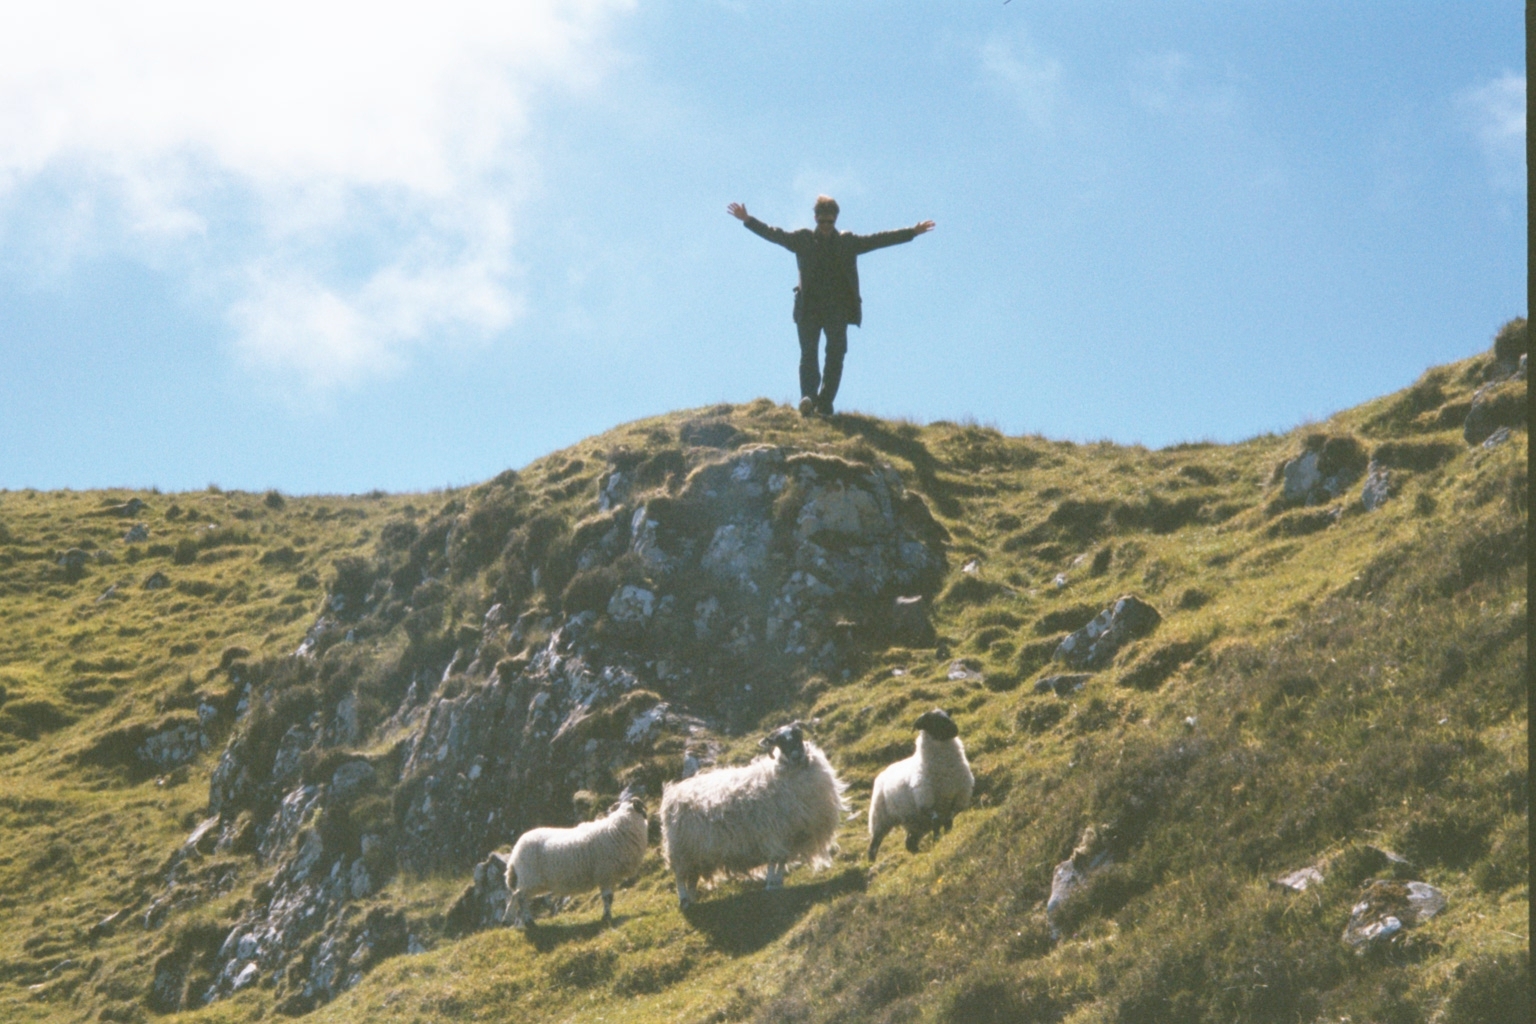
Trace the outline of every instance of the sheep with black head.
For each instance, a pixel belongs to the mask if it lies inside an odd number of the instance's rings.
[[[664,787],[661,812],[663,854],[676,879],[680,905],[686,908],[696,897],[697,883],[723,873],[749,874],[765,868],[767,889],[780,888],[789,863],[803,860],[817,867],[829,864],[836,849],[835,834],[847,808],[842,796],[845,786],[823,752],[805,737],[803,725],[797,722],[772,731],[759,742],[766,753],[746,765],[703,772]]]
[[[898,825],[905,827],[907,851],[916,853],[922,838],[929,832],[949,831],[956,813],[969,808],[975,781],[956,725],[945,711],[936,708],[921,715],[913,725],[918,731],[915,754],[883,769],[874,781],[868,819],[870,840],[867,857],[874,862],[885,835]]]

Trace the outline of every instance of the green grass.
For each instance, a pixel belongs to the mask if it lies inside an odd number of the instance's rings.
[[[780,894],[728,881],[683,915],[657,853],[615,901],[616,929],[599,928],[597,895],[577,898],[529,935],[505,929],[447,940],[441,924],[468,871],[397,875],[362,905],[401,909],[430,950],[384,961],[314,1020],[886,1021],[1510,1021],[1528,982],[1526,432],[1489,451],[1462,443],[1459,420],[1488,360],[1481,357],[1431,371],[1415,386],[1286,435],[1158,450],[1008,437],[977,425],[897,423],[853,414],[812,422],[767,401],[687,411],[627,425],[477,487],[431,495],[303,498],[234,493],[14,492],[0,494],[0,921],[0,1018],[20,1021],[147,1020],[156,958],[221,938],[270,870],[245,853],[190,855],[177,868],[174,897],[143,927],[180,843],[205,812],[208,777],[226,735],[185,767],[152,772],[130,756],[142,736],[262,679],[288,700],[247,742],[270,742],[321,693],[355,692],[364,733],[355,746],[383,758],[393,737],[377,733],[414,668],[453,656],[494,600],[534,615],[577,607],[617,581],[579,578],[572,537],[603,528],[596,487],[607,464],[622,463],[642,487],[675,494],[711,442],[772,443],[895,466],[949,534],[949,573],[934,604],[937,650],[863,646],[843,676],[798,675],[714,736],[726,761],[750,757],[757,720],[810,719],[861,812],[879,768],[911,750],[911,720],[936,703],[955,714],[978,775],[977,806],[915,856],[890,843],[873,869],[862,863],[863,820],[846,822],[836,863],[818,875],[796,869]],[[1338,940],[1361,882],[1382,869],[1368,847],[1400,851],[1450,905],[1391,952],[1358,957]],[[1324,510],[1278,508],[1276,469],[1317,436],[1350,439],[1393,472],[1394,498],[1372,514],[1358,510],[1358,484]],[[1068,697],[1033,692],[1059,637],[1126,592],[1155,604],[1163,623]],[[331,593],[363,602],[376,579],[436,557],[436,580],[405,609],[376,608],[345,638],[327,634],[311,673],[282,670]],[[1053,869],[1092,824],[1114,858],[1069,906],[1054,942],[1043,914]],[[277,1014],[278,991],[259,987],[176,1019],[244,1022]],[[1277,875],[1321,862],[1328,881],[1300,895],[1273,887]],[[134,496],[148,506],[129,520],[99,513]],[[77,575],[56,563],[72,547],[93,555]],[[134,546],[120,538],[138,520],[152,535]],[[144,590],[155,571],[171,585]]]

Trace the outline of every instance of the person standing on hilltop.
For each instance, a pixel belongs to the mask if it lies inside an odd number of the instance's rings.
[[[799,272],[794,309],[801,351],[799,374],[802,397],[798,406],[802,415],[832,414],[847,348],[847,325],[860,325],[862,314],[856,258],[864,252],[909,241],[935,227],[934,221],[928,219],[912,227],[866,235],[836,231],[835,224],[840,208],[833,198],[821,194],[814,205],[815,230],[801,229],[791,232],[766,224],[749,214],[742,203],[730,203],[726,210],[754,233],[795,253]],[[818,347],[823,331],[826,338],[825,371],[819,371]]]

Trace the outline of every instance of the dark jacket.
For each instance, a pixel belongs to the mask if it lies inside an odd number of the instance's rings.
[[[794,319],[798,324],[804,311],[807,296],[819,296],[821,308],[810,312],[818,313],[822,322],[861,324],[862,312],[856,261],[858,255],[875,249],[911,241],[918,234],[913,227],[865,235],[841,232],[821,242],[833,245],[831,279],[812,279],[817,265],[814,257],[818,240],[813,229],[801,229],[791,232],[769,225],[749,215],[744,222],[747,229],[764,238],[788,249],[796,255],[800,278],[796,293]]]

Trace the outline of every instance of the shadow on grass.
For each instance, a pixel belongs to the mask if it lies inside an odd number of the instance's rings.
[[[524,930],[525,939],[540,953],[547,953],[569,943],[591,940],[611,927],[598,917],[589,921],[565,923],[547,921],[535,922],[533,926]],[[612,927],[620,927],[629,916],[615,914]]]
[[[952,518],[961,515],[961,507],[953,493],[954,487],[938,478],[939,463],[919,438],[903,436],[880,419],[857,414],[841,414],[828,420],[832,426],[845,434],[858,435],[883,452],[904,458],[912,465],[921,490],[941,513]]]
[[[715,948],[732,955],[748,954],[757,951],[781,936],[814,905],[847,893],[864,891],[867,884],[866,874],[861,867],[850,867],[831,876],[810,884],[790,886],[774,891],[755,888],[722,896],[706,897],[683,912],[689,923],[705,935]]]

